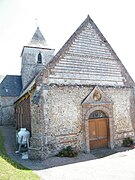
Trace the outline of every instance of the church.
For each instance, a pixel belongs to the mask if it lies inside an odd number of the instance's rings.
[[[18,131],[22,127],[27,128],[30,132],[31,135],[30,140],[29,157],[33,159],[43,159],[57,154],[62,148],[69,146],[76,147],[79,151],[89,153],[91,150],[104,147],[112,149],[117,146],[121,146],[124,138],[130,137],[134,140],[135,122],[135,99],[134,90],[135,84],[124,66],[110,45],[91,18],[88,15],[87,17],[58,52],[55,56],[54,53],[54,49],[49,47],[38,26],[30,42],[27,46],[24,46],[21,55],[22,59],[21,72],[21,76],[15,76],[12,85],[17,92],[12,92],[14,111],[14,118],[12,122]],[[4,94],[1,93],[4,91],[8,98],[9,89],[1,87],[5,80],[2,81],[0,85],[0,98],[2,99]]]

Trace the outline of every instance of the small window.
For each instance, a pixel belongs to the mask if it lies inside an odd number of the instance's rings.
[[[105,113],[99,110],[95,110],[97,111],[92,112],[89,117],[89,119],[103,118],[106,118],[107,117]]]
[[[41,53],[38,54],[38,58],[37,62],[38,64],[42,64],[42,57]]]

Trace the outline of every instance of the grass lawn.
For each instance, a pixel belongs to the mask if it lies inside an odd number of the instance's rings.
[[[0,133],[0,180],[39,180],[40,178],[35,174],[30,169],[26,168],[23,166],[12,160],[7,154],[4,146],[4,142],[1,132]]]

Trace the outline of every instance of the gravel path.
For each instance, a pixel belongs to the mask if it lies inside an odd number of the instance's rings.
[[[16,154],[15,151],[16,151],[15,146],[15,128],[13,127],[6,127],[0,126],[0,130],[1,130],[4,137],[6,150],[10,157],[16,161],[31,169],[40,176],[42,180],[91,180],[135,180],[135,149],[128,151],[114,154],[105,158],[98,159],[96,158],[101,156],[101,153],[104,157],[104,154],[105,156],[107,151],[97,151],[92,154],[82,154],[77,157],[73,158],[65,158],[55,157],[49,158],[43,161],[35,160],[22,160],[21,155],[22,154]],[[126,150],[122,148],[117,150],[117,151],[121,151]]]

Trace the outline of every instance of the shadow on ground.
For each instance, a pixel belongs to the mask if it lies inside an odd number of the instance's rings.
[[[15,128],[11,126],[0,126],[0,130],[2,133],[4,138],[4,142],[7,153],[12,159],[26,167],[33,170],[37,170],[48,169],[48,168],[60,166],[68,164],[72,164],[74,163],[87,161],[96,159],[105,157],[111,155],[115,153],[125,151],[130,149],[128,148],[118,148],[114,150],[106,149],[94,150],[90,152],[92,153],[86,154],[82,153],[78,156],[73,158],[63,157],[52,157],[47,159],[43,161],[37,160],[29,160],[31,159],[24,160],[22,159],[22,155],[21,153],[17,154],[15,153],[16,149],[15,140]]]
[[[118,152],[118,151],[114,149],[114,150],[109,149],[105,148],[101,149],[92,150],[91,153],[93,155],[97,158],[102,158],[108,156],[109,156]]]

